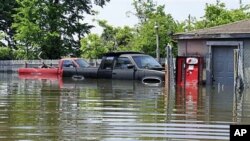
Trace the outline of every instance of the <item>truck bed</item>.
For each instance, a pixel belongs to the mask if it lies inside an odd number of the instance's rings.
[[[42,74],[53,74],[57,75],[61,73],[60,72],[58,68],[19,68],[18,71],[19,74],[30,74],[34,75],[39,74],[37,75]]]

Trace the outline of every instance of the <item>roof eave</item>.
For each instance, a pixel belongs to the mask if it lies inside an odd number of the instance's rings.
[[[210,34],[201,34],[195,33],[197,34],[178,34],[174,35],[174,39],[179,40],[194,39],[223,39],[228,38],[226,39],[235,38],[250,38],[250,33],[226,33]]]

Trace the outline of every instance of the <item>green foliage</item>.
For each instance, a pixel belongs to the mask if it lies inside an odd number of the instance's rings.
[[[180,22],[173,19],[171,15],[164,12],[164,5],[157,5],[154,0],[133,0],[133,4],[135,11],[134,15],[138,18],[139,22],[135,27],[115,27],[109,24],[104,20],[99,20],[98,24],[103,28],[103,32],[100,36],[95,34],[89,34],[92,25],[84,22],[84,15],[88,14],[92,15],[96,14],[92,9],[93,1],[87,0],[13,0],[4,0],[0,5],[0,31],[2,31],[0,40],[1,56],[2,59],[11,58],[20,59],[24,58],[29,59],[36,59],[38,54],[42,51],[41,58],[57,59],[72,53],[87,58],[100,58],[102,53],[110,51],[126,51],[131,50],[144,52],[155,57],[156,53],[156,35],[159,35],[159,44],[161,57],[165,57],[165,46],[169,43],[173,44],[175,54],[177,51],[177,44],[173,40],[171,35],[174,33],[188,31],[216,26],[250,18],[249,5],[243,5],[238,9],[227,9],[225,4],[218,0],[216,4],[207,4],[205,10],[205,15],[199,20],[195,17],[190,16],[184,21]],[[102,6],[111,0],[94,0],[94,4]]]
[[[130,41],[132,40],[134,32],[134,29],[131,28],[127,26],[121,27],[114,27],[108,24],[107,25],[107,21],[101,20],[97,22],[99,23],[99,24],[103,29],[103,34],[102,32],[101,37],[105,42],[104,44],[106,45],[109,51],[113,51],[118,50],[120,51],[125,50],[131,50]]]
[[[14,58],[12,59],[19,60],[23,59],[36,58],[34,56],[32,57],[27,57],[27,55],[26,51],[20,48],[18,49],[13,51],[13,54]],[[31,54],[30,54],[28,55],[33,55]]]
[[[118,48],[117,49],[118,51],[122,51],[135,50],[131,44],[132,41],[134,37],[134,29],[131,28],[127,26],[122,27],[124,28],[118,27],[117,30],[115,37],[115,40],[116,38]]]
[[[81,49],[82,55],[80,55],[84,58],[92,59],[101,58],[102,54],[106,52],[107,52],[107,48],[104,44],[104,41],[96,34],[89,34],[89,35],[81,40],[81,46],[80,51]]]
[[[113,51],[117,48],[117,44],[116,35],[118,29],[117,29],[114,27],[106,23],[108,22],[104,20],[99,20],[98,23],[103,29],[103,33],[101,34],[101,38],[102,38],[104,42],[103,44],[105,44],[108,50],[109,51]]]
[[[193,30],[207,28],[217,26],[234,22],[250,18],[250,14],[249,12],[250,8],[249,5],[241,5],[241,7],[237,9],[227,9],[225,3],[223,3],[219,1],[218,0],[216,4],[207,4],[205,9],[205,13],[203,17],[200,20],[195,17],[192,17],[190,14],[189,17],[187,19],[181,22],[177,22],[177,27],[176,31],[179,32],[191,31]]]
[[[0,60],[9,60],[10,59],[10,55],[11,51],[10,48],[5,47],[2,45],[0,45]],[[0,40],[1,40],[5,37],[5,33],[4,33],[0,31]]]
[[[139,20],[141,24],[146,22],[150,17],[151,14],[156,11],[156,6],[157,6],[154,2],[153,0],[133,0],[133,1],[132,5],[134,6],[136,13],[134,14]]]
[[[0,40],[4,39],[5,35],[6,34],[2,31],[0,31]]]
[[[246,19],[250,18],[249,7],[249,5],[241,6],[241,8],[237,9],[227,9],[225,3],[218,2],[217,4],[212,4],[206,5],[204,17],[200,21],[196,21],[195,25],[195,29],[198,29],[211,27],[229,23]]]
[[[90,32],[90,30],[93,26],[83,22],[84,18],[84,13],[89,14],[95,14],[92,10],[92,5],[91,1],[79,0],[70,1],[66,0],[16,0],[20,7],[17,8],[17,12],[14,16],[15,23],[13,25],[17,32],[14,38],[24,45],[31,49],[39,52],[42,51],[41,57],[44,58],[56,59],[71,53],[78,55],[80,55],[80,40],[85,34]],[[94,0],[95,4],[102,6],[109,0]]]
[[[165,14],[164,10],[164,6],[158,6],[151,1],[138,1],[134,0],[134,6],[136,10],[135,14],[141,22],[137,26],[133,28],[127,26],[121,27],[114,27],[110,25],[104,20],[99,20],[98,23],[103,29],[101,36],[95,35],[95,39],[93,40],[92,34],[82,40],[82,56],[89,58],[97,57],[97,56],[93,48],[91,51],[85,51],[88,46],[87,42],[91,43],[91,47],[95,45],[95,48],[105,48],[106,50],[101,51],[140,51],[151,55],[156,57],[156,34],[160,35],[159,36],[159,45],[161,54],[161,58],[165,56],[165,47],[167,44],[172,42],[171,34],[174,33],[177,27],[174,20],[170,14]],[[155,24],[156,22],[159,26],[156,31]]]
[[[5,39],[5,42],[2,41],[0,39],[0,44],[5,45],[7,41],[8,46],[12,48],[16,48],[15,41],[14,43],[14,38],[15,30],[11,28],[11,26],[14,20],[12,16],[14,14],[16,14],[15,8],[19,7],[18,6],[16,0],[2,0],[0,3],[0,31],[2,31],[6,34]]]
[[[148,18],[146,22],[140,24],[137,29],[138,32],[134,38],[132,45],[133,47],[137,48],[137,50],[144,52],[153,56],[156,56],[156,34],[158,34],[159,38],[159,45],[161,57],[165,57],[165,47],[167,44],[172,42],[171,35],[171,34],[175,32],[176,28],[176,24],[174,20],[170,14],[166,14],[164,11],[164,6],[158,6],[154,8],[150,8],[153,10],[149,13],[146,14]],[[157,26],[158,28],[155,27]]]
[[[4,47],[0,47],[0,60],[9,60],[11,58],[10,53],[11,52],[10,48]]]
[[[123,50],[128,50],[141,51],[156,57],[156,33],[159,37],[159,45],[160,49],[161,57],[165,57],[165,48],[168,43],[172,44],[173,50],[174,55],[177,55],[177,43],[173,41],[172,37],[171,35],[177,32],[182,32],[189,31],[201,28],[205,28],[219,25],[241,20],[244,19],[249,18],[249,6],[243,6],[238,9],[228,10],[225,5],[225,4],[218,1],[216,5],[212,4],[206,5],[204,17],[200,20],[197,20],[197,18],[190,15],[185,21],[179,22],[174,20],[171,15],[164,12],[164,6],[155,4],[153,0],[133,0],[133,4],[135,11],[134,15],[139,19],[139,24],[132,28],[130,27],[116,27],[109,25],[106,21],[102,20],[99,21],[99,25],[103,28],[103,32],[99,38],[98,37],[98,42],[103,45],[99,45],[96,47],[103,47],[107,49],[106,51]],[[91,52],[89,53],[96,54]],[[158,28],[154,27],[158,26]],[[83,53],[86,54],[87,52]]]

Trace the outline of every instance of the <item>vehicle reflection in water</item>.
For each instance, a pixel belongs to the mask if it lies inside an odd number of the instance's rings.
[[[229,124],[245,124],[250,122],[248,109],[250,101],[246,94],[244,100],[242,95],[234,95],[232,91],[226,92],[212,88],[184,87],[177,87],[176,93],[165,94],[164,87],[146,86],[138,81],[98,80],[89,80],[77,81],[69,79],[52,78],[46,79],[34,78],[26,79],[11,75],[7,76],[3,75],[0,80],[0,138],[4,140],[156,140],[179,139],[202,140],[229,140]]]

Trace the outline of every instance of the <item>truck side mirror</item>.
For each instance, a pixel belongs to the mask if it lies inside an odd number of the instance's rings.
[[[130,69],[134,68],[135,66],[132,64],[127,64],[127,68]]]
[[[165,63],[161,63],[161,65],[164,69],[165,67]]]

